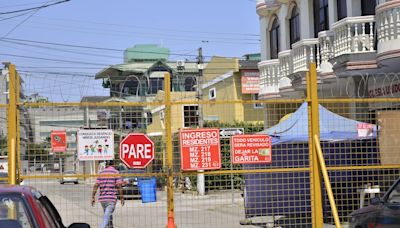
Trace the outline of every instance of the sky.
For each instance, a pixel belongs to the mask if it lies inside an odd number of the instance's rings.
[[[170,60],[179,60],[184,59],[195,61],[200,46],[207,61],[212,56],[241,57],[246,54],[260,52],[259,22],[256,12],[256,0],[116,0],[66,0],[16,0],[12,1],[0,0],[0,60],[14,63],[24,82],[24,91],[26,95],[37,93],[55,102],[77,102],[83,96],[94,96],[109,95],[109,91],[101,86],[102,80],[94,80],[94,74],[111,65],[123,63],[123,50],[138,44],[156,44],[170,49]]]

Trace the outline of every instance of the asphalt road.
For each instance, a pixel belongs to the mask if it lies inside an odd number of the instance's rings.
[[[233,193],[234,201],[232,204],[232,194],[230,191],[209,194],[205,196],[198,196],[193,193],[188,192],[184,194],[178,193],[174,194],[175,223],[179,228],[186,227],[190,228],[221,227],[227,227],[231,228],[240,227],[245,228],[254,226],[241,226],[239,222],[244,218],[244,212],[243,199],[238,192]],[[70,184],[61,185],[57,180],[45,179],[33,179],[26,180],[25,184],[33,186],[49,197],[60,213],[63,219],[64,225],[68,225],[74,222],[84,222],[90,224],[91,227],[99,227],[102,221],[103,212],[99,202],[93,208],[90,203],[91,198],[92,184],[82,182],[78,185]],[[114,215],[114,224],[116,228],[129,227],[133,227],[142,228],[146,227],[163,228],[167,225],[167,197],[165,191],[157,191],[157,201],[150,203],[142,203],[141,199],[131,200],[126,200],[124,207],[118,202]]]

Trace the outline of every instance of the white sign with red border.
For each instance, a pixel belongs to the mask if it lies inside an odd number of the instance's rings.
[[[272,152],[271,139],[269,135],[263,135],[235,135],[231,137],[231,148],[232,164],[268,164],[272,163]]]
[[[181,163],[181,169],[185,171],[204,170],[212,170],[221,168],[220,136],[219,129],[207,129],[186,129],[180,131],[180,141]]]

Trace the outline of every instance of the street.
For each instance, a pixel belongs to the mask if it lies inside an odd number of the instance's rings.
[[[244,219],[244,214],[243,199],[238,191],[234,193],[234,202],[232,205],[232,194],[229,190],[228,192],[212,193],[205,196],[198,196],[191,192],[183,193],[175,193],[174,197],[175,213],[175,222],[178,227],[196,227],[200,228],[209,227],[254,227],[252,226],[241,226],[239,221]],[[92,227],[98,227],[102,221],[103,212],[100,204],[97,201],[94,207],[90,205],[92,186],[88,181],[85,184],[82,180],[78,185],[70,184],[61,185],[56,179],[31,179],[26,181],[25,184],[35,187],[49,198],[58,210],[61,215],[64,224],[67,226],[74,222],[83,222],[87,223]],[[123,208],[118,201],[114,216],[114,227],[152,227],[156,228],[165,227],[167,223],[167,196],[165,191],[157,191],[157,202],[149,203],[142,203],[140,199],[132,200],[126,200]]]

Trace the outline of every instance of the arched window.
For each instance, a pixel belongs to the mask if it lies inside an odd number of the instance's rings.
[[[195,91],[196,87],[195,89],[196,82],[194,77],[189,77],[185,79],[185,91]]]
[[[277,18],[275,18],[273,23],[269,32],[270,42],[270,53],[271,59],[276,59],[278,58],[279,48],[279,44],[280,28],[279,23]]]
[[[290,37],[290,45],[291,45],[299,41],[300,39],[300,24],[299,11],[297,7],[298,6],[294,6],[292,10],[291,16],[289,19]]]
[[[130,79],[126,81],[123,85],[122,94],[121,93],[122,98],[123,96],[140,95],[140,88],[139,81],[135,78],[130,78]]]

